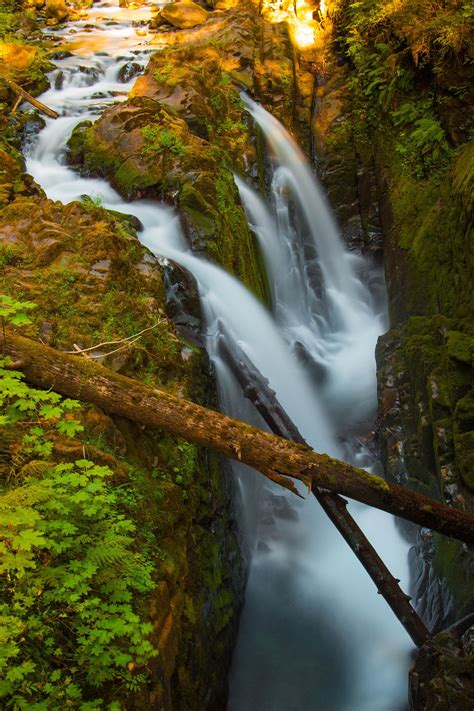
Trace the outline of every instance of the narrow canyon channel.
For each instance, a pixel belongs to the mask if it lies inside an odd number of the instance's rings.
[[[242,98],[250,118],[258,125],[265,142],[268,190],[260,195],[247,176],[235,176],[248,221],[258,243],[267,273],[272,308],[265,308],[237,279],[191,251],[182,233],[177,215],[167,206],[148,200],[126,202],[104,180],[81,177],[65,164],[65,147],[74,127],[82,120],[95,120],[107,106],[127,96],[137,76],[127,77],[127,66],[145,67],[150,53],[147,30],[132,26],[138,16],[115,2],[96,2],[86,18],[56,30],[68,43],[69,55],[55,61],[50,88],[40,99],[61,116],[50,120],[26,145],[27,170],[51,198],[66,203],[88,195],[108,208],[138,217],[143,227],[138,238],[160,259],[180,263],[197,281],[205,322],[207,350],[215,370],[221,408],[229,414],[261,425],[258,415],[245,398],[220,352],[219,339],[231,338],[257,366],[307,441],[315,448],[371,470],[375,463],[370,442],[376,408],[375,344],[387,327],[384,283],[380,267],[345,249],[325,198],[302,151],[275,118],[243,93]],[[408,670],[413,646],[408,636],[314,498],[299,499],[236,463],[238,509],[249,558],[248,585],[230,676],[229,711],[400,711],[406,707]],[[408,548],[390,515],[351,502],[351,512],[406,592],[409,587]],[[143,7],[143,19],[151,11]]]

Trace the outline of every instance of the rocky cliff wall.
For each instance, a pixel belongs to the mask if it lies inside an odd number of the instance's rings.
[[[312,48],[301,50],[300,64],[305,64],[314,77],[311,111],[313,158],[336,212],[341,229],[349,247],[384,261],[391,329],[380,339],[377,350],[379,405],[377,433],[387,475],[397,482],[470,511],[474,506],[473,469],[473,291],[474,258],[472,248],[473,143],[472,138],[472,27],[468,3],[383,3],[375,0],[353,3],[343,1],[326,3],[318,17],[320,22]],[[404,526],[404,532],[412,542],[413,599],[430,630],[437,631],[474,610],[474,553],[455,541]],[[463,667],[472,663],[472,646],[468,633],[464,638],[449,634],[420,656],[411,678],[413,708],[469,707],[471,700]],[[464,690],[455,700],[454,686]]]

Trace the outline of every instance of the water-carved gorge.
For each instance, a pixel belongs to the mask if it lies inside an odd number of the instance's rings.
[[[4,326],[164,391],[266,428],[250,401],[258,398],[258,377],[266,378],[284,410],[315,450],[386,476],[416,492],[472,513],[473,470],[472,365],[472,185],[470,11],[466,3],[299,2],[257,3],[233,0],[172,5],[83,0],[4,1],[1,8],[0,253]],[[236,450],[233,462],[165,433],[86,402],[46,401],[33,377],[21,386],[22,356],[13,364],[2,360],[1,521],[4,584],[0,591],[6,634],[1,640],[1,703],[46,708],[174,709],[393,711],[404,708],[415,649],[406,632],[313,496],[302,502],[277,483],[285,472],[273,472],[273,483],[246,468]],[[435,636],[422,646],[410,677],[410,704],[412,709],[472,709],[472,618],[446,629],[473,612],[473,556],[467,545],[354,502],[348,508]],[[60,116],[52,119],[19,102],[18,84]],[[234,373],[248,363],[259,372],[246,386]]]

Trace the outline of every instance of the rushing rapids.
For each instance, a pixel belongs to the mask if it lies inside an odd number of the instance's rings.
[[[57,60],[50,88],[41,99],[61,114],[56,121],[48,119],[44,128],[28,147],[27,168],[51,198],[67,202],[87,194],[101,199],[105,207],[137,216],[144,227],[139,239],[158,256],[178,262],[196,277],[203,306],[208,353],[215,363],[221,406],[228,413],[250,421],[257,417],[218,353],[219,323],[223,323],[270,384],[284,407],[313,447],[370,467],[372,457],[346,433],[367,432],[375,411],[375,342],[386,325],[378,271],[344,250],[331,214],[301,152],[277,121],[249,98],[244,101],[267,139],[273,162],[271,195],[262,199],[242,178],[237,179],[243,203],[262,250],[271,286],[273,313],[269,312],[234,278],[216,266],[192,254],[181,232],[178,219],[169,209],[149,201],[124,202],[106,181],[80,177],[64,164],[64,150],[67,139],[77,122],[95,117],[108,105],[126,95],[134,82],[121,83],[118,72],[130,60],[144,67],[149,50],[142,35],[131,35],[130,15],[107,3],[98,3],[94,10],[94,30],[81,35],[87,22],[75,23],[73,56]],[[229,711],[324,711],[395,711],[404,707],[410,640],[342,539],[326,519],[313,496],[303,502],[249,473],[239,479],[243,524],[251,554],[246,602],[232,668]],[[407,588],[407,549],[390,516],[353,504],[351,510],[384,559]],[[112,16],[120,24],[109,27]]]

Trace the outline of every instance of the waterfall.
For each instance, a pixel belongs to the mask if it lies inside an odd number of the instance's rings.
[[[280,167],[273,180],[280,190],[289,187],[293,192],[306,223],[308,243],[316,249],[318,256],[318,265],[322,273],[328,298],[336,312],[333,316],[341,319],[345,322],[349,314],[353,313],[351,299],[360,300],[360,283],[351,267],[351,255],[345,252],[335,224],[323,193],[318,185],[300,148],[283,127],[273,116],[242,92],[241,97],[248,110],[265,135]]]
[[[207,349],[216,366],[221,407],[230,414],[252,421],[257,416],[219,356],[216,345],[222,323],[266,378],[306,439],[318,450],[348,457],[362,465],[371,462],[366,452],[340,442],[340,434],[373,415],[375,396],[374,344],[384,324],[383,308],[377,307],[360,276],[364,261],[345,252],[329,209],[299,148],[275,119],[247,97],[245,103],[267,138],[274,160],[271,195],[267,203],[240,179],[238,183],[250,222],[260,243],[272,285],[273,314],[268,311],[231,275],[191,253],[181,232],[178,220],[171,210],[150,201],[124,202],[105,180],[80,177],[63,163],[65,144],[74,126],[81,120],[94,118],[107,104],[128,93],[130,85],[117,83],[120,61],[146,62],[146,48],[128,53],[130,41],[123,27],[109,27],[106,22],[96,30],[101,33],[100,53],[85,57],[70,56],[57,61],[52,87],[42,99],[62,115],[57,121],[49,120],[29,149],[26,167],[51,198],[67,202],[87,194],[101,198],[105,207],[137,216],[144,227],[139,239],[157,255],[180,263],[194,275],[198,283],[205,319]],[[245,512],[244,525],[253,549],[246,600],[232,671],[229,711],[397,711],[404,708],[410,640],[346,544],[326,518],[313,496],[301,501],[242,465],[235,465]],[[400,540],[391,516],[351,503],[351,512],[405,586],[408,575],[405,544]],[[118,32],[126,47],[117,44]]]

